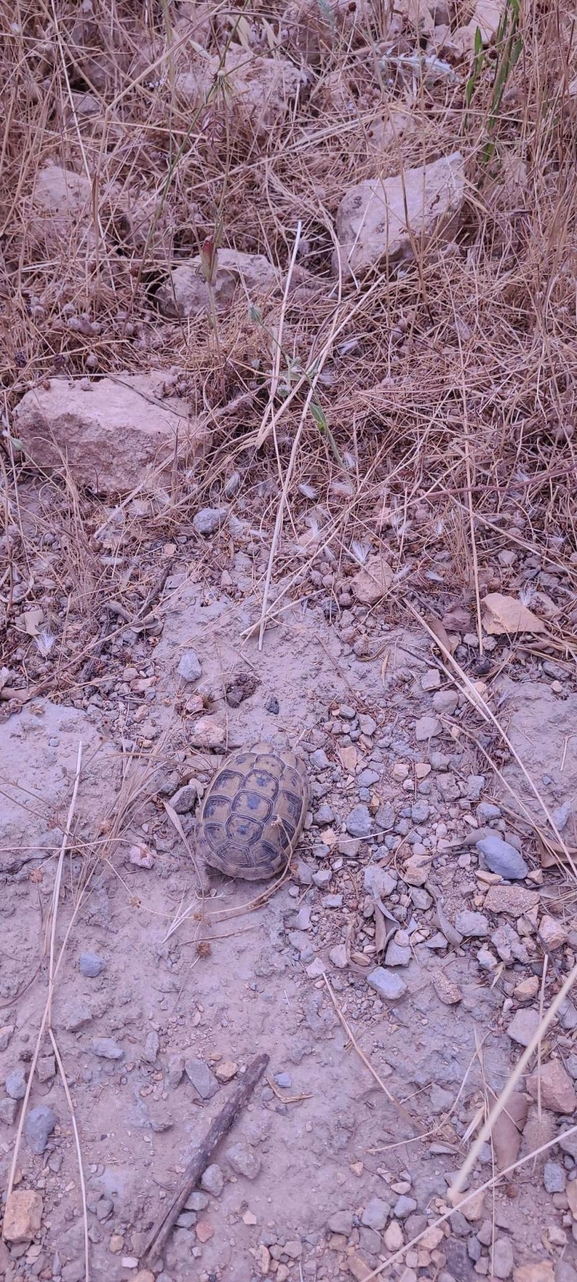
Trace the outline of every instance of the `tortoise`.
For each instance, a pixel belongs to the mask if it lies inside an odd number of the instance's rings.
[[[285,868],[298,841],[307,812],[309,792],[305,765],[292,751],[277,749],[264,741],[250,748],[235,751],[224,760],[208,788],[201,805],[196,835],[197,854],[203,862],[229,876],[250,880],[261,880],[274,876]]]

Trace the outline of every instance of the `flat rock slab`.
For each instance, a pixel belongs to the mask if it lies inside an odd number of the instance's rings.
[[[465,178],[463,157],[458,151],[428,165],[406,170],[401,174],[385,179],[370,179],[350,189],[342,200],[337,213],[337,233],[341,251],[333,255],[333,272],[361,273],[385,260],[392,266],[405,259],[413,257],[433,235],[450,236],[463,203],[465,191]]]
[[[189,415],[185,403],[176,399],[162,400],[155,394],[164,375],[159,371],[146,375],[123,374],[119,381],[108,378],[89,383],[58,378],[25,394],[14,412],[14,430],[31,462],[44,470],[68,470],[76,484],[99,493],[114,494],[130,491],[145,481],[147,468],[172,465],[175,449],[185,460],[198,453],[205,441],[205,433]]]

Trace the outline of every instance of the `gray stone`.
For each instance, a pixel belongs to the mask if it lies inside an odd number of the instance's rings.
[[[18,1110],[18,1101],[11,1098],[6,1098],[4,1099],[0,1099],[0,1121],[8,1125],[12,1125],[14,1123]]]
[[[559,1163],[552,1161],[547,1161],[544,1166],[543,1177],[545,1189],[549,1194],[564,1192],[566,1183],[566,1177],[564,1169]]]
[[[361,733],[369,737],[373,736],[377,728],[377,724],[373,718],[373,717],[368,714],[359,714],[358,720]]]
[[[259,1155],[253,1151],[244,1141],[238,1141],[227,1149],[226,1156],[235,1173],[243,1176],[253,1181],[259,1174],[261,1167],[261,1161]]]
[[[379,1231],[384,1229],[390,1214],[390,1204],[375,1196],[370,1199],[362,1213],[361,1218],[361,1222],[363,1226]]]
[[[200,661],[195,651],[189,648],[182,655],[177,670],[179,675],[187,682],[193,682],[198,680],[202,674],[202,670]]]
[[[456,914],[455,921],[456,928],[464,938],[479,938],[488,935],[488,919],[481,913],[467,910],[463,910]]]
[[[297,860],[296,875],[296,879],[301,886],[310,886],[313,882],[313,872],[310,866],[306,862],[301,859]]]
[[[292,1076],[287,1072],[280,1072],[275,1075],[275,1081],[278,1086],[284,1089],[290,1089],[292,1086]]]
[[[555,1282],[577,1282],[577,1271],[567,1260],[558,1260],[555,1266]]]
[[[374,1229],[367,1227],[361,1227],[359,1235],[359,1243],[361,1250],[366,1251],[373,1255],[377,1255],[381,1248],[381,1238],[379,1233]]]
[[[317,749],[311,753],[309,760],[314,770],[321,771],[329,767],[331,763],[326,753],[323,749]]]
[[[220,1165],[213,1163],[205,1169],[201,1178],[201,1188],[210,1194],[214,1197],[220,1196],[224,1187],[224,1177]]]
[[[432,1111],[436,1114],[442,1113],[448,1111],[454,1102],[455,1094],[447,1090],[435,1082],[431,1087],[430,1095]]]
[[[371,864],[364,868],[363,882],[365,890],[374,895],[380,898],[386,899],[396,888],[397,882],[397,878],[384,868],[375,864]]]
[[[415,737],[418,742],[424,742],[439,735],[442,730],[441,724],[437,717],[429,716],[424,716],[415,722]]]
[[[195,1212],[191,1211],[183,1211],[178,1217],[176,1223],[177,1227],[185,1229],[190,1229],[196,1224],[197,1216]]]
[[[486,781],[485,776],[479,775],[469,775],[467,778],[467,782],[466,795],[468,799],[474,802],[478,801]]]
[[[14,1033],[14,1026],[10,1025],[5,1025],[0,1031],[0,1051],[6,1050]]]
[[[396,821],[396,815],[394,807],[389,801],[380,805],[375,816],[375,824],[378,832],[388,832],[393,829]]]
[[[171,1089],[176,1089],[180,1083],[184,1074],[184,1056],[180,1053],[175,1053],[169,1056],[166,1072],[166,1080],[167,1086]]]
[[[342,907],[343,903],[343,894],[330,894],[323,896],[322,901],[323,908],[338,909]]]
[[[393,1208],[393,1214],[398,1219],[405,1219],[417,1209],[417,1203],[415,1199],[406,1195],[400,1195]]]
[[[201,1212],[207,1209],[209,1205],[209,1198],[206,1192],[197,1189],[192,1192],[187,1199],[185,1205],[186,1209]]]
[[[376,967],[367,977],[367,982],[371,988],[373,988],[383,1000],[392,1001],[398,1001],[407,991],[407,986],[400,976],[387,970],[383,967]]]
[[[159,1051],[160,1045],[158,1033],[152,1029],[147,1035],[145,1040],[144,1047],[141,1053],[141,1060],[146,1063],[153,1065],[156,1061]]]
[[[314,822],[319,825],[331,824],[335,818],[333,808],[327,803],[323,803],[314,814]]]
[[[514,1265],[514,1258],[512,1245],[509,1237],[501,1237],[494,1242],[492,1250],[492,1266],[493,1274],[496,1279],[506,1279],[510,1277],[512,1273]]]
[[[26,1092],[26,1077],[22,1069],[17,1068],[8,1074],[5,1084],[6,1091],[9,1097],[17,1101],[23,1099]]]
[[[393,939],[389,944],[386,953],[385,959],[386,965],[391,967],[402,966],[408,966],[411,960],[411,947],[400,945]]]
[[[570,1075],[575,1079],[577,1079],[577,1054],[570,1054],[567,1058],[565,1062],[565,1066]]]
[[[103,1037],[101,1038],[96,1038],[91,1041],[91,1050],[96,1057],[112,1060],[119,1060],[123,1058],[124,1054],[124,1050],[114,1039]]]
[[[46,1105],[41,1105],[28,1112],[24,1124],[24,1133],[31,1151],[38,1156],[44,1153],[50,1136],[57,1122],[57,1116],[53,1109]]]
[[[528,867],[519,852],[511,845],[496,835],[492,834],[476,842],[476,848],[482,855],[490,871],[499,874],[509,880],[526,878],[528,871]]]
[[[424,823],[428,820],[430,812],[430,807],[428,802],[424,799],[419,799],[411,806],[411,818],[414,824],[419,824]]]
[[[460,1211],[456,1210],[450,1217],[450,1223],[451,1231],[458,1237],[467,1237],[470,1232],[470,1226],[464,1215]]]
[[[444,689],[436,692],[433,696],[432,702],[435,710],[441,714],[452,715],[455,711],[458,705],[458,695],[456,691]]]
[[[534,1035],[540,1022],[538,1011],[532,1008],[521,1008],[517,1012],[508,1026],[507,1031],[510,1038],[518,1044],[524,1047],[528,1046]]]
[[[327,1228],[332,1233],[337,1233],[347,1237],[351,1234],[353,1227],[353,1217],[351,1212],[347,1210],[334,1212],[327,1222]]]
[[[365,788],[369,787],[378,782],[380,776],[378,772],[369,768],[364,768],[357,777],[357,783],[359,787]]]
[[[312,874],[312,881],[319,889],[325,889],[330,883],[332,879],[332,871],[329,869],[321,869]]]
[[[346,829],[350,836],[360,838],[365,838],[369,837],[372,831],[372,822],[370,813],[366,804],[359,804],[351,810],[345,821]]]
[[[493,819],[497,819],[501,817],[502,811],[500,807],[488,802],[481,802],[477,807],[476,812],[478,820],[482,823],[486,823]]]
[[[429,669],[421,678],[421,688],[428,693],[439,689],[441,681],[441,677],[439,671],[436,669]]]
[[[196,784],[191,782],[178,789],[178,791],[171,797],[170,804],[175,813],[182,814],[189,812],[193,809],[198,796],[198,788]]]
[[[99,955],[88,951],[80,954],[78,963],[81,974],[86,977],[95,978],[102,972],[105,963]]]
[[[208,1066],[202,1060],[196,1059],[190,1061],[185,1064],[185,1070],[188,1077],[194,1088],[202,1099],[207,1100],[213,1097],[219,1089],[219,1084],[216,1078]]]
[[[422,888],[410,886],[409,889],[409,894],[414,907],[420,910],[426,911],[431,907],[433,902],[432,898],[428,892]]]
[[[207,536],[216,532],[225,521],[227,517],[227,509],[205,508],[195,514],[192,523],[196,532],[202,535]]]

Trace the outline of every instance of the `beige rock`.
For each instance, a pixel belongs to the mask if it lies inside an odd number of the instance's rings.
[[[14,1190],[10,1195],[7,1202],[3,1223],[3,1236],[6,1241],[14,1243],[30,1242],[39,1233],[41,1226],[43,1203],[41,1193],[29,1190]]]
[[[548,1260],[544,1260],[539,1262],[523,1265],[515,1269],[513,1275],[513,1282],[555,1282],[554,1268],[552,1262]]]
[[[215,1075],[218,1081],[222,1083],[227,1083],[233,1079],[236,1075],[238,1070],[238,1063],[231,1061],[224,1061],[215,1067]]]
[[[393,1253],[400,1249],[404,1244],[404,1236],[402,1228],[398,1221],[392,1220],[386,1229],[383,1234],[383,1242],[386,1252]]]
[[[217,251],[217,267],[213,289],[217,307],[224,310],[231,305],[237,289],[242,290],[248,299],[262,299],[276,290],[281,282],[280,274],[264,255],[242,253],[233,249],[222,248]],[[164,315],[186,318],[204,314],[209,309],[209,290],[201,270],[201,259],[199,254],[189,262],[173,270],[168,280],[161,285],[157,292],[157,301]]]
[[[536,995],[539,990],[540,982],[538,976],[533,975],[519,982],[514,989],[514,995],[519,1001],[532,1000]]]
[[[188,72],[178,74],[175,81],[176,92],[193,108],[204,107],[210,95],[207,111],[220,117],[228,108],[231,121],[237,128],[239,124],[248,125],[256,137],[263,137],[282,121],[306,81],[305,75],[290,61],[281,57],[266,58],[253,54],[244,48],[230,47],[223,64],[219,54],[193,63]],[[215,90],[211,94],[217,75],[221,82],[226,80],[226,91]]]
[[[553,1113],[543,1108],[539,1111],[537,1104],[531,1104],[523,1132],[521,1148],[521,1156],[527,1156],[551,1141],[557,1131],[557,1124]],[[542,1170],[550,1155],[547,1151],[532,1159],[531,1169]]]
[[[169,247],[167,204],[159,221],[156,192],[137,199],[128,186],[122,187],[116,182],[103,179],[93,183],[92,178],[55,164],[48,164],[38,171],[32,193],[29,229],[34,239],[49,248],[56,248],[63,243],[74,242],[76,247],[80,236],[84,245],[92,250],[96,247],[97,239],[94,223],[94,202],[96,198],[99,222],[98,234],[102,233],[107,241],[131,245],[132,249],[143,248],[149,234],[153,219],[156,219],[155,250],[161,243],[166,253]],[[83,96],[83,110],[91,112],[96,100],[87,94]]]
[[[424,885],[428,878],[430,867],[430,860],[424,863],[421,861],[419,856],[414,856],[408,860],[403,869],[402,874],[403,880],[409,885],[419,887]]]
[[[150,1270],[144,1269],[138,1271],[133,1277],[132,1282],[155,1282],[155,1276]]]
[[[352,1255],[348,1261],[348,1269],[357,1282],[364,1282],[371,1275],[372,1270],[359,1255]]]
[[[517,918],[527,913],[539,903],[539,893],[521,886],[507,885],[493,885],[488,892],[484,904],[484,909],[495,914],[507,914]]]
[[[557,1113],[570,1114],[577,1108],[577,1095],[572,1080],[559,1060],[550,1060],[545,1064],[541,1066],[540,1074],[536,1072],[527,1077],[527,1089],[534,1100],[538,1098],[538,1085],[540,1077],[540,1096],[543,1107]]]
[[[527,1118],[529,1107],[529,1101],[525,1095],[520,1092],[513,1092],[506,1106],[497,1119],[493,1127],[492,1138],[496,1165],[498,1170],[504,1170],[516,1160],[520,1147],[523,1129]],[[491,1105],[496,1097],[491,1095]]]
[[[418,251],[433,237],[447,239],[454,233],[465,194],[464,158],[458,151],[425,166],[412,169],[390,178],[368,180],[349,190],[342,200],[337,213],[337,232],[341,254],[333,254],[333,273],[338,276],[340,264],[345,273],[359,274],[384,261],[392,266],[402,259],[412,258],[415,244]]]
[[[180,457],[187,460],[199,452],[206,438],[205,433],[189,415],[186,403],[175,398],[160,400],[155,394],[163,373],[155,372],[148,375],[123,374],[118,380],[104,378],[88,386],[62,378],[51,379],[48,387],[39,387],[25,394],[15,410],[13,418],[15,433],[22,441],[25,453],[34,464],[44,470],[63,469],[66,462],[74,483],[100,493],[113,494],[129,491],[146,483],[147,469],[172,466],[177,445]]]
[[[386,595],[393,579],[393,571],[387,560],[379,554],[368,558],[364,566],[350,579],[350,584],[357,600],[364,604],[372,605]]]
[[[447,1195],[447,1199],[454,1208],[460,1210],[468,1222],[475,1222],[482,1218],[484,1206],[484,1193],[480,1191],[469,1190],[458,1194],[449,1189]]]
[[[462,999],[463,994],[457,985],[447,977],[448,976],[440,969],[436,974],[433,980],[433,984],[438,997],[446,1005],[451,1005],[458,1004]]]
[[[224,746],[225,740],[225,730],[221,723],[213,715],[207,715],[198,719],[192,726],[189,732],[189,743],[194,747],[212,749]]]
[[[548,949],[553,951],[561,947],[567,941],[567,932],[561,922],[554,918],[548,915],[544,915],[539,924],[539,934],[543,942]]]

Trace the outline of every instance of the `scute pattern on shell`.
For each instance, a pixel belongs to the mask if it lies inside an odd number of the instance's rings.
[[[292,751],[275,749],[267,743],[259,743],[249,749],[233,752],[224,762],[213,779],[202,802],[196,836],[197,853],[204,862],[229,876],[252,880],[265,879],[283,871],[297,843],[305,820],[309,796],[306,766]]]

